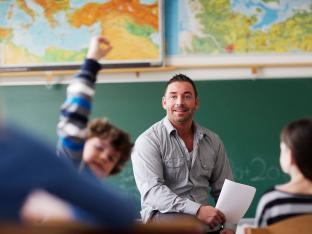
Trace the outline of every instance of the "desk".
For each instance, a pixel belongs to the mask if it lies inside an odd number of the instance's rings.
[[[180,218],[176,220],[165,221],[160,223],[147,224],[137,223],[127,229],[123,230],[114,231],[89,225],[79,223],[69,222],[52,222],[41,224],[32,225],[9,223],[1,223],[0,226],[1,233],[16,234],[80,234],[118,234],[116,233],[131,234],[133,233],[142,234],[203,234],[202,227],[199,222],[192,219]]]

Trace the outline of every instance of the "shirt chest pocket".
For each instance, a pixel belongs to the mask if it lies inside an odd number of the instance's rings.
[[[172,185],[181,183],[181,181],[184,181],[187,176],[187,171],[185,163],[185,161],[183,158],[176,156],[170,156],[172,157],[168,157],[164,162],[165,167],[164,170],[164,176],[167,183],[172,184]]]
[[[175,156],[176,157],[168,157],[165,161],[165,166],[169,168],[177,168],[181,167],[184,163],[184,162],[183,158]]]
[[[206,176],[210,177],[212,173],[215,163],[215,156],[213,152],[207,152],[206,150],[206,154],[200,154],[199,157],[199,162],[202,173]]]

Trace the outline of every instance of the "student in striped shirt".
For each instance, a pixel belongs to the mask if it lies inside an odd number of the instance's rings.
[[[118,173],[130,157],[130,153],[133,145],[130,141],[129,135],[106,120],[104,119],[95,119],[89,123],[89,116],[91,112],[92,105],[92,101],[95,91],[96,76],[101,67],[98,61],[106,55],[112,48],[110,42],[104,37],[94,37],[91,41],[87,56],[80,72],[72,81],[68,87],[67,92],[67,98],[61,108],[60,121],[58,125],[58,132],[59,140],[57,148],[58,155],[67,157],[79,168],[100,178],[109,176],[109,175]]]
[[[257,226],[266,226],[290,217],[309,213],[312,214],[312,118],[308,119],[302,119],[291,122],[284,127],[281,133],[281,142],[280,146],[281,150],[280,157],[280,163],[282,170],[290,176],[290,182],[276,186],[264,193],[260,200],[257,208],[255,221]]]
[[[110,42],[104,37],[95,37],[91,40],[86,59],[80,71],[67,88],[67,98],[61,108],[60,121],[58,125],[58,133],[59,139],[57,147],[57,152],[60,157],[68,158],[78,170],[96,183],[101,183],[96,179],[105,177],[118,173],[129,159],[131,150],[133,145],[130,140],[130,136],[126,133],[105,119],[96,119],[89,122],[89,116],[91,112],[92,105],[92,101],[95,91],[96,76],[101,67],[98,61],[107,55],[112,48]],[[84,212],[70,205],[66,202],[53,196],[45,191],[40,189],[33,192],[28,198],[22,210],[22,215],[25,221],[33,223],[42,222],[50,220],[70,220],[80,218],[84,216]]]

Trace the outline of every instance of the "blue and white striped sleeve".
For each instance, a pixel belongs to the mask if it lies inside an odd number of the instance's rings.
[[[67,89],[67,97],[60,110],[60,119],[57,128],[58,136],[59,140],[58,145],[58,154],[63,155],[71,159],[81,159],[86,136],[86,129],[92,109],[92,100],[95,93],[95,89],[96,75],[100,69],[100,65],[96,60],[86,59],[80,71],[70,83]]]

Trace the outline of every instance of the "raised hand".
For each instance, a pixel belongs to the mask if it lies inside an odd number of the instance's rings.
[[[112,48],[112,47],[109,41],[106,37],[102,36],[97,36],[92,38],[89,47],[88,52],[86,58],[91,59],[98,61],[102,58],[106,56]]]

